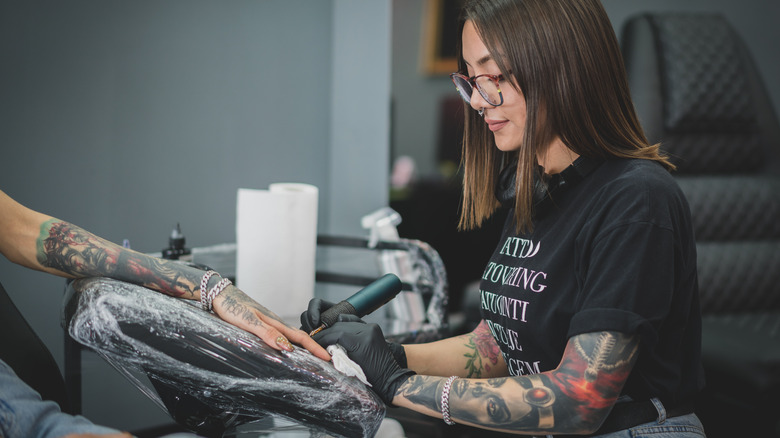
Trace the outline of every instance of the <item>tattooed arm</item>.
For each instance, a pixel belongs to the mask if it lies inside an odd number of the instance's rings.
[[[522,434],[587,434],[596,431],[606,417],[618,396],[636,360],[639,338],[615,332],[598,332],[580,335],[570,338],[558,369],[534,375],[485,379],[458,379],[454,381],[449,398],[451,416],[454,421],[482,428]],[[393,400],[394,405],[408,408],[441,419],[441,396],[445,378],[418,375],[411,377],[399,387]]]
[[[24,207],[0,191],[0,252],[11,261],[26,267],[69,278],[90,277],[107,277],[140,285],[175,297],[200,300],[200,280],[204,272],[178,262],[153,257],[116,245],[70,223],[53,218]],[[259,337],[269,345],[277,349],[292,350],[290,340],[301,345],[322,359],[330,360],[329,354],[303,331],[289,327],[276,315],[250,298],[239,289],[231,285],[222,292],[213,302],[214,310],[222,319]],[[213,287],[219,279],[212,277],[209,287]]]
[[[439,341],[425,344],[416,344],[404,345],[409,368],[422,375],[439,376],[447,376],[456,375],[469,378],[481,378],[507,376],[508,372],[499,348],[488,327],[484,320],[470,333]]]

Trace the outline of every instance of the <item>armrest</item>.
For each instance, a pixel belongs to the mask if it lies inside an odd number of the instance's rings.
[[[385,406],[372,392],[356,379],[342,375],[329,363],[318,359],[300,347],[291,353],[283,353],[269,347],[258,338],[223,321],[186,300],[173,298],[139,286],[103,278],[75,280],[67,289],[63,314],[63,325],[72,338],[95,351],[130,380],[135,386],[168,412],[180,424],[198,433],[215,434],[272,415],[278,415],[318,431],[345,436],[374,436],[385,414]]]

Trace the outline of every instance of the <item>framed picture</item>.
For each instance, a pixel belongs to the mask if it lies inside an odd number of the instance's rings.
[[[457,24],[458,17],[464,0],[427,0],[423,18],[423,36],[422,40],[423,68],[425,73],[433,75],[448,74],[457,71],[457,45],[459,38]]]

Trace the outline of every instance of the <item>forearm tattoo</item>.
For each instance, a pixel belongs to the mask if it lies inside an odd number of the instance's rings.
[[[505,431],[543,434],[560,433],[588,433],[596,429],[620,393],[636,358],[638,349],[638,338],[614,332],[602,332],[579,335],[570,339],[559,368],[545,373],[523,376],[486,379],[456,379],[451,390],[449,401],[451,417],[456,420],[480,427]],[[437,412],[441,412],[440,399],[444,381],[442,377],[424,376],[412,376],[399,389],[399,394],[414,404]]]
[[[178,297],[187,296],[191,298],[199,284],[201,272],[194,268],[188,268],[181,264],[149,256],[120,247],[67,222],[52,219],[42,224],[37,244],[37,260],[43,266],[55,269],[66,274],[76,277],[99,276],[108,277],[141,285]]]
[[[472,378],[478,378],[482,377],[483,371],[490,372],[499,362],[501,352],[490,331],[484,319],[473,332],[465,336],[467,341],[464,345],[471,350],[463,355],[467,358],[466,367],[467,377]]]

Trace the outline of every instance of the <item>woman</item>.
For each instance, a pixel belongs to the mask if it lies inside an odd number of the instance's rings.
[[[463,8],[459,72],[451,77],[472,111],[467,111],[464,144],[464,193],[461,226],[466,229],[477,227],[504,203],[510,212],[499,244],[485,270],[480,284],[482,321],[472,333],[424,345],[385,345],[380,329],[347,316],[314,338],[323,345],[338,343],[363,367],[374,389],[386,402],[454,422],[495,430],[525,434],[563,434],[629,437],[631,429],[680,437],[704,436],[703,428],[693,412],[693,401],[704,383],[700,363],[700,325],[695,247],[688,205],[669,172],[673,167],[656,146],[648,144],[633,109],[618,44],[606,13],[598,0],[469,0]],[[305,328],[316,325],[324,302],[313,302],[302,318]]]

